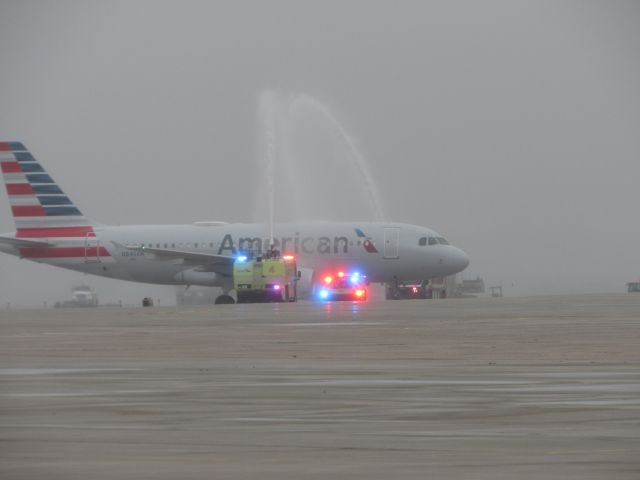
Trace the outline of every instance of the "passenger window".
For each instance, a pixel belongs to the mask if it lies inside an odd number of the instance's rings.
[[[429,245],[436,245],[438,242],[436,238],[434,237],[429,237],[428,242]]]
[[[423,246],[427,245],[427,237],[423,237],[419,239],[419,246]]]
[[[164,248],[168,248],[168,244],[166,243],[164,243]]]
[[[171,248],[175,248],[175,243],[172,243],[171,246]]]

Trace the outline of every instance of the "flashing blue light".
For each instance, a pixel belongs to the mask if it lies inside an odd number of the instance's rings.
[[[357,284],[360,280],[360,276],[359,272],[355,272],[351,275],[350,280],[352,284]]]
[[[327,299],[329,295],[329,294],[328,290],[324,289],[321,289],[319,292],[319,297],[322,299]]]
[[[236,261],[241,263],[247,261],[248,257],[244,255],[243,255],[236,257]]]

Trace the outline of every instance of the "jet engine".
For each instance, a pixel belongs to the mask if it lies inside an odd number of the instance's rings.
[[[197,267],[195,268],[185,270],[175,275],[174,279],[180,283],[189,285],[206,286],[223,286],[224,281],[214,272],[199,271]]]

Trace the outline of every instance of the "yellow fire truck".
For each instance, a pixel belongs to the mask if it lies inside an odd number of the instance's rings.
[[[281,257],[277,252],[268,252],[263,255],[252,257],[248,255],[241,255],[236,258],[233,273],[234,287],[237,294],[237,303],[293,302],[297,301],[296,283],[298,278],[296,262],[293,256],[286,255]]]

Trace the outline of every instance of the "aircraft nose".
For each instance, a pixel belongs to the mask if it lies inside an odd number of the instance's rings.
[[[456,247],[453,258],[453,263],[456,268],[456,272],[460,272],[464,270],[469,264],[470,260],[467,254],[462,250]]]

